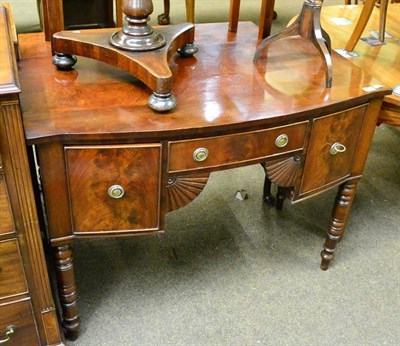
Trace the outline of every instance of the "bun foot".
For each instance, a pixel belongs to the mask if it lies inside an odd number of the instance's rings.
[[[157,112],[166,112],[171,110],[175,108],[176,106],[176,100],[175,96],[171,93],[165,94],[160,94],[155,92],[149,97],[148,101],[148,105],[149,107]]]
[[[192,57],[196,52],[197,54],[198,50],[197,46],[193,43],[187,43],[186,45],[176,51],[183,57]]]
[[[53,57],[53,61],[52,59],[53,64],[57,67],[57,69],[65,71],[70,70],[71,70],[74,65],[76,64],[77,60],[76,56],[75,55],[60,53],[56,53]]]
[[[328,270],[329,267],[331,262],[332,262],[334,258],[334,255],[335,254],[326,252],[326,250],[323,250],[321,253],[322,260],[321,263],[320,268],[325,271]]]

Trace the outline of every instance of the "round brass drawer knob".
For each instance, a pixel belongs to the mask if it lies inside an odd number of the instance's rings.
[[[342,144],[338,142],[337,142],[333,144],[330,149],[330,154],[332,155],[336,155],[338,153],[342,153],[346,151],[346,147]]]
[[[275,141],[275,146],[279,148],[283,148],[284,147],[288,144],[289,140],[288,136],[286,134],[282,134],[278,136]]]
[[[194,161],[199,162],[205,161],[207,158],[209,153],[207,149],[205,148],[199,148],[194,151],[193,156]]]
[[[122,186],[118,185],[112,185],[108,190],[108,194],[111,198],[118,199],[124,196],[125,192],[124,188]]]

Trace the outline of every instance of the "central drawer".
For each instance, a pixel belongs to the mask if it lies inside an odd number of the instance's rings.
[[[287,153],[303,149],[305,134],[308,122],[306,121],[290,125],[262,130],[208,138],[189,140],[175,141],[169,143],[169,173],[224,166],[260,160],[268,157]]]
[[[74,233],[141,231],[149,231],[158,229],[159,211],[161,146],[157,144],[144,145],[122,145],[76,146],[65,147],[65,154],[72,225]]]

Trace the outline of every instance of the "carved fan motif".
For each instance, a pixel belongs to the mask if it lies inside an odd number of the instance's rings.
[[[205,173],[200,175],[192,176],[187,176],[181,177],[179,176],[171,177],[168,181],[167,189],[168,193],[168,206],[170,211],[178,209],[184,206],[189,203],[197,197],[201,192],[204,188],[208,180],[209,173]]]
[[[294,186],[298,171],[301,165],[301,160],[299,156],[286,158],[282,160],[264,163],[263,165],[267,175],[271,182],[281,187],[289,187]]]

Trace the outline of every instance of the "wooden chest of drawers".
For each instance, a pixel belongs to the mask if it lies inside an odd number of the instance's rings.
[[[42,345],[57,345],[63,343],[59,330],[59,325],[52,296],[43,249],[30,172],[20,109],[19,96],[20,91],[10,22],[8,13],[4,7],[0,6],[0,40],[2,48],[0,52],[1,67],[0,80],[0,235],[0,342],[9,345],[27,346]]]

